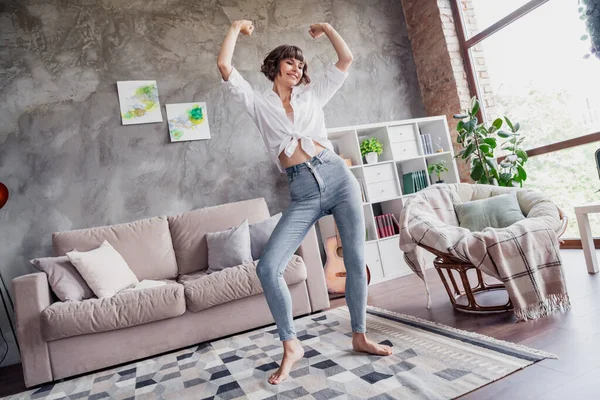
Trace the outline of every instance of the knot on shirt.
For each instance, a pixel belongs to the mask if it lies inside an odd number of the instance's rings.
[[[297,147],[299,140],[302,148],[309,156],[314,156],[315,150],[315,146],[314,141],[310,137],[302,135],[298,132],[292,132],[289,141],[285,147],[285,153],[289,158],[293,155]]]

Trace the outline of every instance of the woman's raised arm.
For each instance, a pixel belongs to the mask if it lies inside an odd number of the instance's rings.
[[[312,37],[316,39],[325,34],[332,44],[338,56],[338,62],[336,63],[336,67],[346,73],[353,60],[352,54],[349,48],[343,39],[335,29],[329,23],[318,23],[310,26],[309,33]]]
[[[246,36],[250,36],[254,29],[251,21],[247,20],[237,20],[232,23],[222,44],[217,61],[217,65],[222,76],[223,80],[227,81],[232,70],[232,59],[234,50],[238,35],[241,33]]]

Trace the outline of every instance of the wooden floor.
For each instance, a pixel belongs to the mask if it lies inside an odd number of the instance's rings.
[[[537,399],[541,400],[570,399],[574,400],[600,399],[600,275],[589,275],[586,269],[582,250],[561,250],[573,309],[563,314],[556,314],[539,320],[521,323],[516,323],[511,313],[484,315],[475,315],[457,312],[451,306],[444,289],[435,271],[429,270],[429,278],[433,301],[431,309],[425,309],[425,294],[421,281],[413,275],[370,286],[368,304],[446,324],[454,327],[487,335],[500,339],[518,343],[559,355],[560,360],[544,360],[460,398],[463,399]],[[20,365],[0,369],[0,397],[25,390]],[[345,305],[344,299],[332,300],[332,307]]]

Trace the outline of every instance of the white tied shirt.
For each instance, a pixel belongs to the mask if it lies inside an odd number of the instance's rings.
[[[338,70],[334,63],[330,63],[324,76],[309,85],[293,87],[290,103],[293,110],[293,120],[288,117],[280,97],[270,88],[262,93],[252,89],[251,85],[243,78],[234,66],[227,81],[221,80],[227,89],[252,117],[258,128],[269,154],[281,172],[286,172],[278,158],[282,151],[290,158],[300,142],[302,149],[310,156],[316,156],[315,141],[324,147],[333,151],[333,145],[328,139],[322,108],[342,85],[349,73]]]

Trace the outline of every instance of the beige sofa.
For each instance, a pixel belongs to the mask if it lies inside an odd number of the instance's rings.
[[[111,298],[66,302],[54,301],[45,273],[35,273],[21,276],[13,280],[18,339],[20,346],[25,383],[27,387],[127,362],[274,323],[255,271],[257,261],[206,275],[207,261],[206,233],[224,230],[236,225],[246,218],[252,223],[267,219],[270,214],[264,197],[196,210],[174,216],[152,218],[131,223],[52,234],[55,257],[71,250],[86,251],[97,247],[104,239],[108,240],[123,257],[139,279],[166,280],[169,284],[159,287],[121,292]],[[316,233],[313,227],[293,256],[284,275],[292,296],[294,316],[304,315],[330,307]]]

